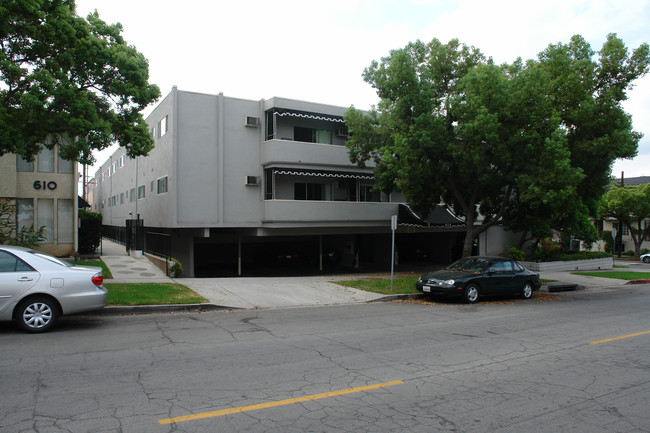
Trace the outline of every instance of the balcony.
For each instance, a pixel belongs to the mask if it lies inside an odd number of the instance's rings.
[[[265,200],[263,224],[267,225],[295,223],[334,226],[390,226],[391,215],[397,215],[398,209],[398,203],[372,202],[322,201],[292,200]]]
[[[346,147],[342,145],[310,143],[290,140],[274,139],[263,142],[261,156],[261,164],[265,166],[273,164],[296,164],[314,166],[343,166],[354,167],[349,160],[348,151]],[[373,167],[370,163],[368,167]]]

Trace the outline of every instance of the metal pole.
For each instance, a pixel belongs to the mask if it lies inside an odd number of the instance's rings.
[[[391,216],[391,230],[392,234],[391,251],[391,275],[390,290],[392,293],[393,289],[394,267],[395,242],[395,231],[397,227],[397,217],[398,216],[395,215]]]

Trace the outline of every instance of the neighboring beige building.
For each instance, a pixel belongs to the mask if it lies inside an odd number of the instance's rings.
[[[61,257],[73,256],[77,250],[77,220],[78,216],[77,203],[77,163],[59,159],[56,146],[53,150],[43,149],[33,162],[28,162],[14,154],[6,154],[0,157],[0,199],[10,205],[15,211],[14,217],[17,229],[24,226],[45,227],[46,239],[39,244],[38,249],[44,252]]]

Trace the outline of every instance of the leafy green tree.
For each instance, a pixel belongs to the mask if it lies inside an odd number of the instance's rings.
[[[43,145],[50,147],[59,144],[63,158],[89,163],[93,162],[92,150],[105,148],[116,142],[125,147],[130,156],[146,154],[153,146],[153,140],[140,111],[160,96],[159,87],[148,83],[148,61],[134,47],[127,44],[121,35],[121,24],[107,24],[101,20],[96,12],[84,19],[76,15],[74,0],[4,0],[0,6],[0,154],[16,153],[31,161]]]
[[[635,255],[639,256],[643,241],[650,233],[650,224],[644,226],[650,218],[650,184],[635,186],[624,186],[624,187],[613,185],[603,196],[600,205],[600,212],[602,217],[606,217],[613,218],[623,223],[630,229],[630,233],[635,247]],[[617,237],[622,235],[620,229]]]
[[[444,203],[465,218],[467,232],[462,255],[469,255],[475,237],[495,223],[503,223],[512,229],[540,238],[548,236],[553,229],[563,228],[594,237],[595,233],[588,223],[588,216],[596,211],[595,191],[604,192],[603,176],[608,179],[611,165],[616,158],[634,156],[640,135],[631,131],[631,121],[619,105],[631,81],[647,72],[650,57],[645,43],[629,59],[626,48],[611,34],[601,53],[601,64],[591,60],[592,53],[581,37],[575,37],[569,45],[550,46],[537,61],[523,62],[519,59],[511,65],[496,66],[475,48],[462,45],[455,39],[444,45],[436,39],[427,44],[417,41],[391,53],[380,62],[374,61],[364,72],[364,79],[376,89],[381,102],[367,114],[350,107],[345,116],[351,135],[347,143],[352,161],[362,165],[372,159],[376,164],[375,175],[378,188],[388,192],[396,186],[416,211],[426,215],[435,204]],[[593,108],[584,112],[585,104]]]

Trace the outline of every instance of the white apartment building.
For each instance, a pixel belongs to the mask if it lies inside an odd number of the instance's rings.
[[[94,208],[102,213],[104,226],[125,227],[125,220],[142,219],[146,230],[170,235],[172,256],[182,262],[187,276],[262,275],[281,269],[289,273],[295,266],[321,271],[333,266],[360,267],[391,263],[391,216],[400,215],[396,239],[398,263],[420,260],[445,264],[461,255],[465,223],[441,207],[423,221],[410,212],[399,193],[384,194],[373,191],[373,164],[363,169],[351,164],[345,144],[347,133],[343,119],[346,108],[282,98],[256,101],[182,91],[174,87],[147,118],[156,146],[146,157],[128,158],[120,147],[95,175]],[[504,252],[503,232],[497,228],[478,253]]]

